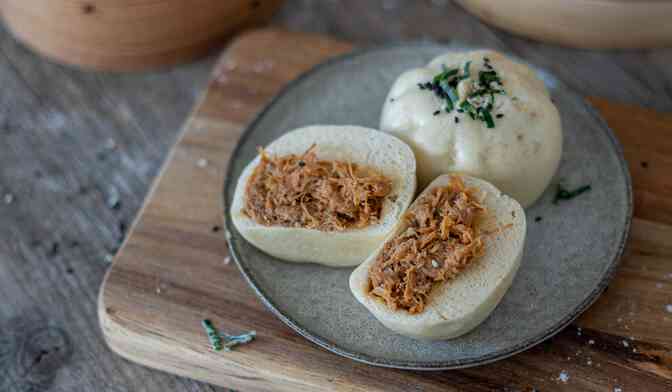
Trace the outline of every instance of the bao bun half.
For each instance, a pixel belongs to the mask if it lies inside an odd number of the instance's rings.
[[[248,179],[261,160],[259,155],[244,169],[237,184],[230,212],[234,225],[245,239],[263,251],[278,258],[295,262],[313,262],[330,266],[355,266],[363,262],[385,239],[395,228],[400,218],[411,202],[416,188],[416,165],[413,153],[407,145],[395,137],[372,129],[356,126],[339,126],[315,125],[294,130],[284,135],[265,148],[270,156],[282,156],[290,154],[301,155],[313,145],[317,145],[317,159],[347,161],[375,169],[393,181],[390,196],[395,196],[394,201],[385,198],[380,221],[365,228],[328,232],[311,229],[261,225],[242,213],[245,202],[245,192]]]
[[[383,300],[369,294],[369,268],[375,261],[383,246],[375,252],[362,264],[353,271],[350,278],[350,288],[357,300],[361,303],[386,327],[400,334],[415,338],[437,340],[454,338],[469,332],[485,320],[498,304],[510,286],[519,267],[523,253],[526,230],[525,214],[518,202],[502,193],[490,183],[473,177],[462,176],[466,186],[478,188],[484,195],[483,204],[487,211],[478,223],[482,231],[489,231],[512,224],[512,226],[488,235],[484,234],[484,254],[477,258],[453,280],[442,282],[433,288],[424,311],[417,314],[411,314],[404,310],[393,311],[387,307]],[[423,192],[423,195],[436,187],[449,185],[451,175],[442,175],[434,180]],[[395,232],[399,233],[405,230],[405,224],[401,224]]]

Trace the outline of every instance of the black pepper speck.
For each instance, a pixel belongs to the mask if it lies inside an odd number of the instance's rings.
[[[127,227],[126,223],[124,221],[120,221],[118,226],[119,232],[119,242],[122,242],[124,238],[126,233]]]
[[[48,256],[50,257],[54,257],[58,255],[60,251],[60,244],[57,242],[53,242],[50,251],[48,252]]]

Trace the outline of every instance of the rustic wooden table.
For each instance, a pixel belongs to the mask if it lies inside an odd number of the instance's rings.
[[[205,86],[215,57],[169,70],[132,74],[105,74],[85,72],[57,65],[33,54],[14,41],[4,29],[0,33],[0,165],[0,285],[0,391],[56,391],[61,392],[100,391],[221,391],[225,390],[140,367],[113,355],[104,345],[97,325],[96,298],[103,275],[129,224],[139,208],[151,182],[200,90]],[[512,51],[550,69],[581,93],[672,112],[672,50],[601,52],[573,50],[530,42],[486,27],[447,0],[420,1],[290,0],[273,22],[290,30],[322,32],[363,45],[402,39],[457,39],[468,43]],[[506,389],[506,385],[479,384],[475,378],[472,390]]]

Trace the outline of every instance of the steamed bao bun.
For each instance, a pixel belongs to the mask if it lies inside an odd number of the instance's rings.
[[[484,252],[452,280],[438,283],[431,291],[424,310],[420,313],[412,314],[403,309],[391,310],[380,297],[375,297],[369,293],[369,270],[382,250],[383,244],[363,263],[353,271],[349,279],[350,288],[356,299],[368,309],[384,326],[397,333],[415,338],[437,340],[454,338],[467,333],[483,322],[495,308],[510,286],[520,265],[524,248],[526,229],[526,220],[524,211],[518,202],[502,193],[490,183],[473,177],[462,176],[465,186],[476,188],[485,195],[481,204],[486,208],[485,215],[476,223],[482,231],[494,231],[490,234],[484,234]],[[451,175],[444,175],[437,178],[422,192],[421,196],[429,192],[436,187],[447,186],[451,180]],[[400,224],[395,231],[395,235],[406,231],[406,224]]]
[[[562,150],[562,128],[558,111],[551,101],[548,90],[529,67],[513,61],[494,51],[480,50],[478,51],[449,53],[436,58],[425,67],[410,70],[402,74],[396,81],[390,91],[383,107],[380,125],[381,130],[397,136],[410,145],[415,154],[418,167],[418,185],[422,188],[439,175],[449,172],[461,172],[481,178],[493,183],[503,192],[513,197],[525,207],[531,205],[543,192],[548,185],[559,164]],[[448,114],[443,110],[435,117],[434,112],[444,107],[443,103],[432,91],[419,89],[418,84],[429,82],[442,71],[442,64],[449,69],[459,68],[461,72],[465,62],[471,61],[470,72],[472,80],[478,80],[479,71],[484,70],[484,57],[489,58],[490,63],[501,79],[506,94],[496,94],[492,115],[495,121],[495,128],[489,129],[480,119],[472,120],[467,113],[458,113],[455,109]],[[497,113],[503,114],[503,118],[494,118]],[[459,122],[454,122],[457,115]]]
[[[315,143],[317,156],[321,160],[334,160],[347,161],[375,169],[392,181],[391,193],[385,199],[379,221],[364,228],[329,232],[312,229],[262,225],[243,214],[246,186],[249,178],[261,160],[259,155],[246,166],[238,180],[229,212],[235,227],[246,240],[263,251],[275,257],[291,262],[313,262],[335,267],[359,265],[376,249],[395,228],[400,218],[412,201],[416,188],[416,162],[412,151],[407,145],[397,138],[376,130],[357,126],[340,126],[316,125],[293,130],[277,139],[264,149],[270,155],[282,156],[292,154],[301,155]]]

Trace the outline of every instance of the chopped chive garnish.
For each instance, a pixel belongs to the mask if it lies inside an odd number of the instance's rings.
[[[451,101],[455,104],[459,101],[459,97],[455,88],[449,87],[446,91],[447,94]]]
[[[251,342],[256,336],[256,331],[250,331],[250,332],[238,335],[224,335],[226,342],[223,347],[225,351],[230,352],[232,348],[238,345],[245,344]]]
[[[461,109],[469,114],[472,119],[475,119],[476,117],[476,109],[468,101],[464,101],[461,105]]]
[[[215,351],[221,351],[223,347],[221,338],[212,324],[211,320],[205,319],[201,321],[203,327],[206,331],[210,344],[211,348]]]
[[[486,124],[488,128],[494,128],[495,126],[494,120],[493,119],[489,110],[485,109],[482,109],[481,112],[482,117]]]
[[[578,196],[583,193],[590,191],[593,187],[590,185],[585,185],[571,191],[565,188],[560,184],[558,184],[557,191],[552,204],[558,204],[559,201],[570,200]]]
[[[493,82],[499,82],[500,80],[499,76],[497,74],[494,70],[489,70],[491,71],[480,71],[479,74],[479,81],[485,88],[489,87],[490,83]]]
[[[445,65],[444,67],[444,71],[434,77],[433,81],[435,84],[438,83],[443,80],[446,80],[458,74],[460,70],[456,69],[453,69],[449,70],[445,69]]]
[[[439,82],[439,87],[441,88],[442,92],[446,94],[447,96],[448,90],[450,90],[452,88],[447,80],[441,80],[443,81]]]
[[[463,70],[463,74],[460,79],[462,80],[467,79],[469,79],[471,75],[470,74],[470,69],[471,61],[467,61],[464,66]]]
[[[225,333],[220,334],[214,327],[211,321],[205,318],[202,322],[202,326],[206,331],[211,347],[215,351],[220,351],[222,350],[230,352],[232,348],[238,345],[248,343],[256,337],[256,332],[254,331],[238,335],[229,335]],[[224,337],[225,343],[222,342],[222,337]]]
[[[478,119],[484,122],[488,128],[494,128],[495,124],[491,112],[494,108],[495,100],[495,94],[506,94],[501,88],[501,78],[489,63],[489,58],[483,57],[485,70],[478,71],[478,81],[470,81],[474,91],[464,97],[460,97],[457,88],[460,81],[472,78],[471,67],[471,61],[467,61],[461,67],[448,69],[445,65],[442,65],[442,71],[433,77],[432,81],[417,84],[421,90],[428,90],[434,93],[443,103],[443,108],[448,114],[456,109],[458,113],[467,112],[472,120]],[[440,114],[440,109],[434,112],[435,116]],[[497,115],[497,119],[504,116]],[[455,122],[460,122],[456,117]]]

